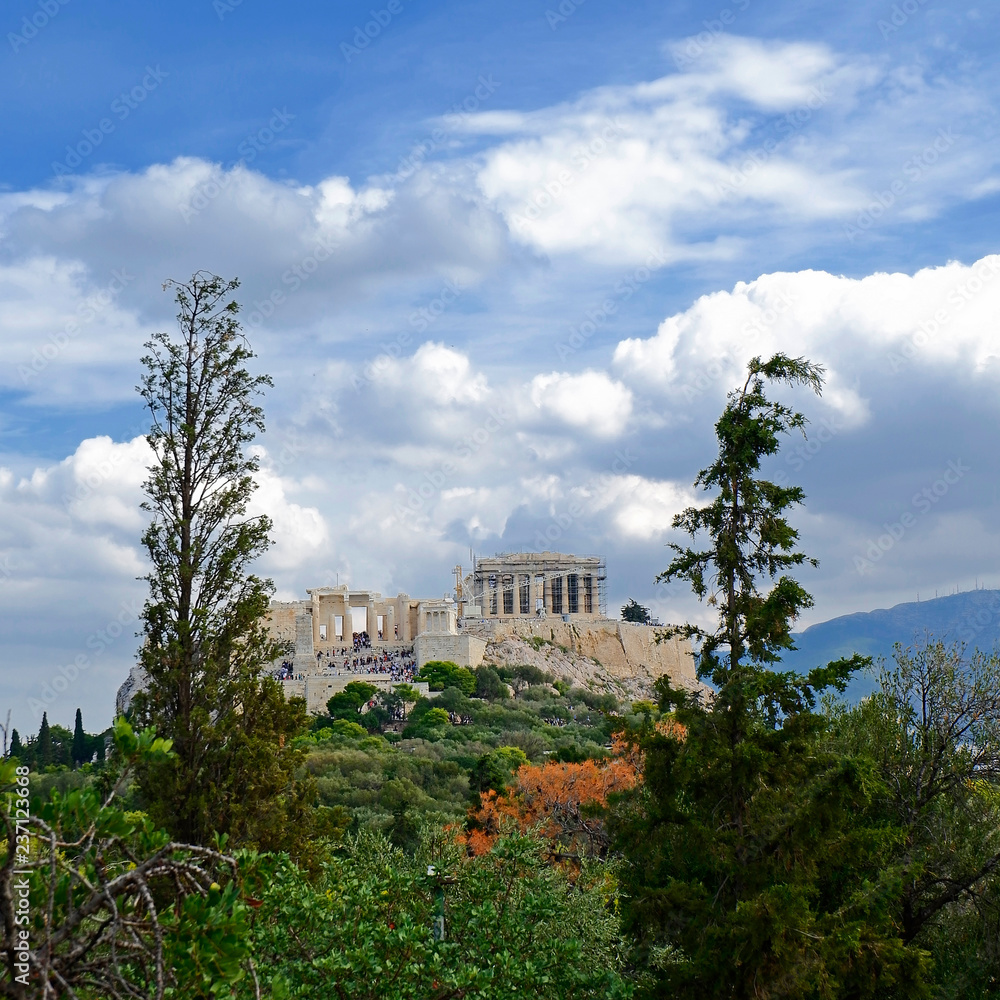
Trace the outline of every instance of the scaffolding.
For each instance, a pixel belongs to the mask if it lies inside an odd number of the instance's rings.
[[[604,557],[545,552],[499,554],[491,558],[475,558],[471,576],[465,577],[461,591],[465,607],[478,609],[472,613],[485,618],[534,618],[548,615],[590,619],[607,617],[606,564]],[[456,567],[457,580],[462,580],[460,569]]]

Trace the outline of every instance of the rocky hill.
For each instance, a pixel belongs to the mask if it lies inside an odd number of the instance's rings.
[[[484,623],[480,632],[488,642],[483,662],[503,665],[530,664],[577,685],[606,691],[623,701],[651,698],[656,679],[667,673],[676,685],[694,689],[699,688],[689,643],[679,639],[656,643],[656,628],[614,621],[569,624],[561,621],[541,620],[509,620]]]

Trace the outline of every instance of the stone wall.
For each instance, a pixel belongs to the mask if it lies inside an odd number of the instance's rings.
[[[476,667],[482,663],[487,644],[486,640],[475,634],[419,634],[414,641],[414,653],[419,669],[429,662],[435,660],[451,661],[461,666]]]

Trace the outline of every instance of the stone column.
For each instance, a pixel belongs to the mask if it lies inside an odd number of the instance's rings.
[[[394,604],[387,604],[384,619],[384,634],[387,642],[395,642],[395,637],[394,629],[395,623]]]
[[[377,616],[374,601],[369,597],[367,608],[367,620],[366,629],[373,645],[377,643],[378,639]]]

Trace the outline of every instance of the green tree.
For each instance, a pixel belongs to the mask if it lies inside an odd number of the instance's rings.
[[[332,696],[327,703],[328,714],[334,719],[342,718],[357,722],[356,717],[362,706],[374,698],[378,691],[377,687],[368,683],[360,681],[351,681],[346,686],[344,690]]]
[[[420,670],[414,679],[428,682],[430,690],[439,691],[447,687],[456,687],[466,695],[471,695],[476,689],[476,676],[470,669],[462,667],[450,661],[429,661]]]
[[[296,785],[291,776],[303,757],[288,740],[306,725],[302,701],[285,701],[279,685],[263,669],[280,654],[263,625],[273,585],[249,572],[248,566],[269,547],[269,518],[246,516],[259,462],[245,450],[265,425],[258,397],[273,383],[267,375],[252,375],[245,365],[254,358],[237,321],[239,305],[229,297],[239,284],[200,271],[186,284],[167,282],[177,292],[179,337],[157,332],[147,346],[140,392],[153,421],[147,439],[154,455],[142,507],[153,516],[142,540],[152,567],[146,579],[151,590],[142,613],[144,641],[139,657],[149,682],[135,699],[135,718],[173,740],[176,755],[167,761],[148,762],[139,769],[139,785],[154,819],[185,841],[205,844],[216,830],[262,846],[288,845],[290,836],[308,834],[303,810],[309,787]]]
[[[72,760],[75,767],[80,765],[90,760],[92,755],[89,748],[90,742],[83,728],[81,711],[78,707],[76,714],[74,731],[72,741]]]
[[[633,599],[629,599],[628,603],[621,608],[621,616],[623,621],[642,624],[649,624],[652,620],[648,607],[639,604]]]
[[[674,526],[708,542],[699,548],[674,545],[675,557],[659,580],[684,579],[719,612],[716,630],[687,626],[666,630],[700,639],[698,673],[717,688],[710,700],[671,688],[668,677],[658,682],[661,711],[675,709],[676,728],[645,735],[644,784],[617,809],[618,841],[632,862],[626,873],[627,920],[658,982],[658,995],[706,998],[871,996],[891,987],[897,996],[922,996],[926,956],[900,941],[889,894],[878,882],[895,849],[893,833],[863,819],[878,779],[869,761],[842,755],[827,744],[828,717],[815,709],[817,694],[832,686],[841,690],[863,658],[838,661],[801,676],[770,669],[791,642],[791,624],[812,599],[787,571],[813,561],[797,550],[798,536],[785,514],[805,498],[800,487],[782,487],[759,476],[761,460],[778,452],[783,435],[805,427],[804,415],[766,397],[765,382],[822,390],[822,370],[812,363],[778,354],[765,362],[753,358],[744,386],[732,392],[715,429],[720,448],[716,461],[697,475],[696,485],[718,493],[706,506],[688,508],[675,518]]]
[[[469,777],[470,792],[479,793],[492,789],[502,795],[506,791],[513,775],[521,765],[528,764],[528,757],[521,748],[508,746],[501,746],[480,756],[472,770]]]
[[[16,758],[20,759],[24,752],[24,748],[19,735],[18,730],[15,728],[12,730],[8,758]]]
[[[48,713],[44,712],[36,742],[36,766],[40,771],[53,763],[54,754],[51,730],[47,717]]]
[[[988,996],[1000,981],[1000,954],[995,933],[1000,919],[1000,654],[966,653],[963,647],[930,640],[909,650],[896,646],[893,662],[877,667],[878,691],[853,708],[836,710],[831,738],[834,752],[873,760],[882,779],[862,821],[893,831],[898,846],[880,881],[893,891],[893,905],[902,941],[913,949],[926,949],[933,958],[936,989],[940,996]]]
[[[490,701],[501,700],[510,697],[509,689],[494,666],[484,665],[475,669],[476,686],[474,692],[476,697]]]
[[[585,865],[573,882],[546,862],[546,845],[530,837],[508,836],[482,857],[470,858],[457,845],[430,839],[411,855],[393,847],[383,836],[366,830],[347,841],[314,882],[285,859],[247,859],[247,890],[262,903],[253,916],[252,939],[261,973],[262,995],[270,997],[336,997],[340,1000],[500,1000],[531,995],[539,1000],[614,1000],[632,995],[625,973],[624,949],[618,926],[614,872],[605,867]],[[241,1000],[256,996],[251,981],[239,984]]]
[[[19,999],[31,997],[76,997],[80,1000],[121,1000],[138,997],[214,998],[242,977],[246,955],[246,909],[234,888],[235,861],[213,850],[174,843],[143,814],[123,811],[116,802],[138,762],[170,754],[170,744],[148,730],[135,734],[125,720],[118,720],[114,731],[117,777],[103,798],[92,784],[61,794],[55,792],[25,821],[29,780],[26,767],[0,763],[0,825],[4,863],[0,868],[0,950],[6,975],[0,977],[0,995]]]

